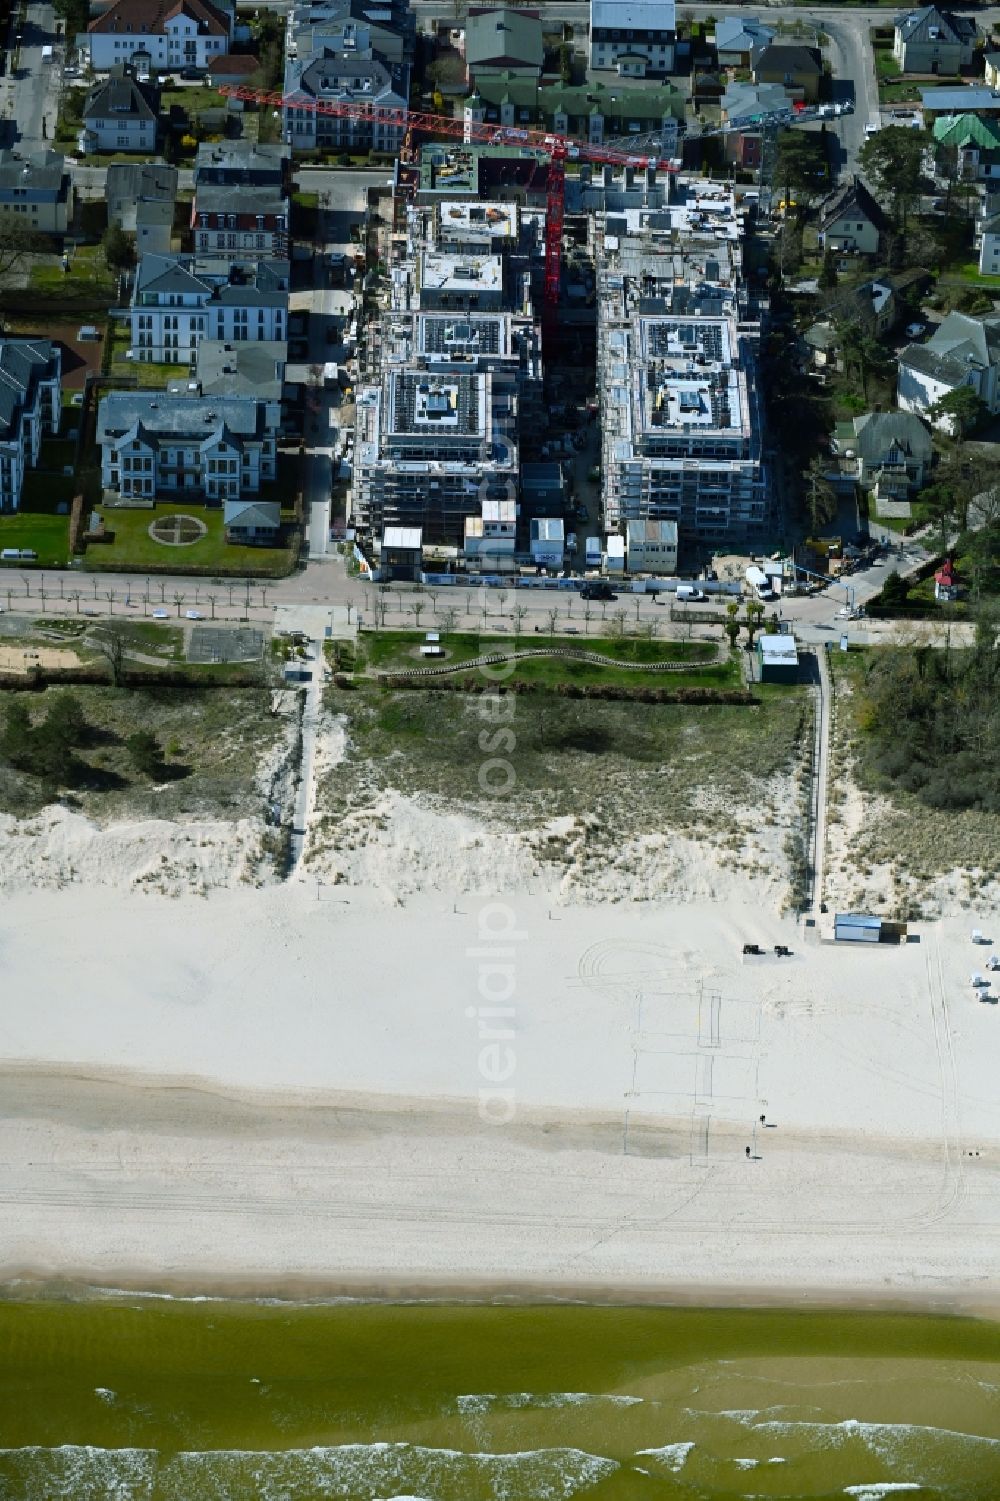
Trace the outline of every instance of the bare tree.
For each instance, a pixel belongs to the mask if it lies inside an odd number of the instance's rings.
[[[502,616],[504,612],[505,602],[506,604],[507,594],[505,590],[502,589],[498,591],[497,597],[498,611]]]
[[[46,611],[46,604],[47,592],[43,586],[39,586],[39,594],[41,601],[41,608],[43,615]]]
[[[413,615],[417,629],[419,630],[421,617],[426,607],[425,601],[417,600],[411,607],[411,611]]]
[[[41,248],[47,248],[42,237],[15,220],[9,215],[4,215],[0,227],[0,277],[4,277],[10,272],[19,268],[30,253]]]
[[[547,612],[548,626],[548,633],[551,640],[554,636],[558,618],[558,612],[557,608],[552,608]]]
[[[124,676],[127,643],[125,631],[118,624],[109,624],[99,629],[92,638],[94,646],[107,663],[110,671],[112,683],[116,687],[121,686]]]
[[[209,603],[211,612],[211,620],[214,621],[216,617],[215,610],[218,596],[213,593],[209,593],[206,597]]]
[[[175,604],[178,618],[180,618],[181,608],[185,600],[186,595],[176,592],[172,596],[172,602]]]
[[[612,622],[613,634],[620,638],[624,639],[627,619],[627,615],[624,609],[620,608],[612,614]]]
[[[76,608],[76,612],[79,616],[80,608],[81,594],[79,590],[72,590],[68,597],[71,601],[75,602]]]
[[[30,576],[22,574],[21,577],[25,592],[25,598],[30,597]],[[95,598],[96,596],[96,584],[95,586]]]
[[[588,603],[584,609],[583,616],[585,624],[585,633],[589,635],[589,626],[592,616],[592,612]]]
[[[520,633],[522,623],[527,613],[526,607],[519,603],[513,607],[512,614],[514,625],[514,634],[516,638]]]
[[[110,590],[105,592],[105,598],[107,599],[109,606],[109,615],[113,615],[114,592]]]
[[[448,607],[438,616],[441,631],[444,636],[453,633],[456,627],[457,617],[457,611],[452,607]]]

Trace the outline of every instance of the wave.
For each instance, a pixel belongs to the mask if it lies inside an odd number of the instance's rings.
[[[530,1494],[534,1501],[567,1501],[619,1469],[616,1461],[569,1447],[509,1453],[472,1453],[400,1443],[374,1443],[279,1451],[224,1450],[182,1453],[166,1457],[149,1448],[101,1449],[88,1446],[34,1447],[0,1451],[0,1501],[150,1501],[154,1495],[164,1501],[227,1501],[234,1495],[253,1495],[263,1501],[306,1501],[319,1493],[330,1498],[434,1497],[436,1501],[501,1501],[514,1494]]]
[[[459,1395],[455,1400],[455,1408],[464,1415],[525,1409],[548,1409],[579,1406],[592,1403],[606,1403],[614,1406],[625,1407],[642,1404],[644,1399],[636,1396],[585,1392],[565,1392],[543,1393],[521,1392],[500,1394],[488,1393]]]
[[[679,1473],[684,1466],[691,1451],[696,1447],[694,1442],[682,1441],[668,1444],[655,1448],[644,1449],[637,1451],[636,1457],[650,1458],[662,1461],[672,1473]]]
[[[918,1491],[923,1488],[920,1484],[912,1482],[895,1482],[889,1481],[849,1486],[844,1488],[844,1494],[856,1497],[861,1501],[884,1501],[885,1497],[893,1493]]]

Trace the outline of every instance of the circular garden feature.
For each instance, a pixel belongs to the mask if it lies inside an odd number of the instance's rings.
[[[204,522],[192,515],[180,513],[174,513],[157,517],[148,528],[148,535],[156,542],[166,546],[182,547],[194,544],[203,538],[207,533],[207,528]]]

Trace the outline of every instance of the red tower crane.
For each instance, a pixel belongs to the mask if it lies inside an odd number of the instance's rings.
[[[259,90],[241,85],[220,85],[221,94],[273,109],[307,109],[318,114],[395,126],[415,135],[458,138],[467,143],[510,145],[542,150],[550,156],[546,209],[544,298],[550,315],[559,302],[561,278],[561,257],[565,199],[565,164],[567,160],[677,171],[674,165],[651,154],[632,152],[589,142],[554,132],[484,122],[466,121],[452,117],[404,109],[381,108],[366,102],[334,102]]]

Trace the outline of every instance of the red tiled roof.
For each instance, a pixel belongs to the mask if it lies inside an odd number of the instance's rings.
[[[140,37],[144,34],[161,34],[166,21],[177,15],[184,15],[201,24],[211,34],[228,36],[228,24],[224,17],[209,0],[116,0],[109,9],[89,23],[88,32],[121,34],[127,31]]]
[[[260,61],[257,57],[247,54],[218,54],[208,62],[208,72],[213,75],[223,75],[248,76],[256,72],[260,66]]]

